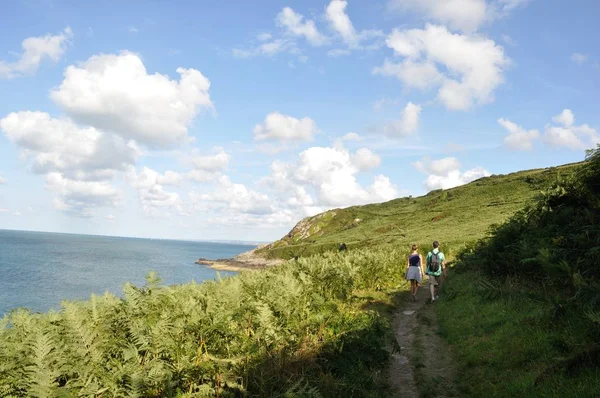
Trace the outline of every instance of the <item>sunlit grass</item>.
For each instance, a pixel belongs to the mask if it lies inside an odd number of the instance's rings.
[[[441,333],[453,347],[453,354],[461,366],[459,370],[459,386],[463,396],[534,397],[595,397],[600,389],[600,368],[585,366],[568,372],[560,367],[553,367],[568,357],[573,343],[577,346],[593,344],[586,336],[586,326],[569,322],[555,322],[552,317],[555,306],[536,297],[539,293],[533,287],[505,284],[501,286],[508,295],[504,297],[485,298],[485,293],[477,288],[479,281],[486,277],[474,271],[457,274],[449,280],[436,307]]]

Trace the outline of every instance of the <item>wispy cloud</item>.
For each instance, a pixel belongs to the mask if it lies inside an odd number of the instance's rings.
[[[572,54],[571,55],[570,59],[575,63],[579,65],[581,65],[587,61],[588,60],[588,56],[589,55],[576,52]]]

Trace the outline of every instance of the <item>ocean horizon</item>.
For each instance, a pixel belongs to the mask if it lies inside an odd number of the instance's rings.
[[[17,308],[27,308],[34,312],[43,312],[52,309],[59,310],[61,300],[87,300],[93,294],[100,295],[109,292],[121,297],[123,284],[130,282],[137,286],[145,284],[145,276],[151,271],[156,271],[165,285],[179,284],[194,281],[199,282],[217,279],[217,271],[195,263],[198,258],[229,258],[256,247],[258,243],[226,241],[228,242],[111,236],[54,232],[26,231],[0,229],[0,316]],[[233,275],[236,272],[218,271],[222,277]]]
[[[235,240],[221,239],[177,239],[173,238],[151,237],[130,236],[124,235],[107,235],[87,233],[77,233],[53,231],[30,230],[10,229],[0,228],[0,232],[24,232],[66,235],[91,236],[98,237],[120,238],[135,239],[158,240],[176,241],[185,242],[221,243],[227,244],[255,246],[271,243],[270,241]]]

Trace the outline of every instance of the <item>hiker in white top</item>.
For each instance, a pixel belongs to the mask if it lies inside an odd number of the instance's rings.
[[[445,258],[444,254],[439,249],[439,241],[433,241],[433,250],[428,253],[426,258],[427,268],[426,273],[428,276],[432,302],[438,298],[439,285],[441,281],[441,275],[447,276],[447,272]]]

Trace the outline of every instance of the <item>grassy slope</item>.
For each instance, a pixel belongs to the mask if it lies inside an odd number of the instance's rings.
[[[571,365],[572,369],[566,369],[572,354],[593,344],[585,336],[590,326],[584,325],[585,314],[580,312],[558,319],[555,304],[540,297],[540,283],[525,283],[521,280],[509,280],[502,282],[489,278],[475,271],[467,271],[452,275],[441,294],[442,299],[436,306],[441,335],[452,345],[455,358],[459,366],[459,382],[460,396],[487,397],[598,397],[600,389],[600,369],[580,359],[575,362],[579,367]],[[496,287],[498,296],[492,293],[481,281],[486,281]]]
[[[294,228],[287,236],[260,251],[269,258],[289,258],[322,252],[336,249],[341,242],[345,242],[349,248],[390,244],[397,245],[408,245],[414,242],[429,245],[434,238],[444,243],[445,248],[458,246],[464,243],[476,240],[484,236],[491,225],[503,222],[537,194],[541,188],[560,174],[569,172],[576,165],[572,164],[548,169],[529,170],[505,175],[487,177],[457,188],[433,191],[424,196],[415,198],[400,198],[385,203],[365,205],[333,210],[303,221],[306,230],[310,231],[310,236],[302,238],[298,227]]]
[[[462,396],[539,397],[600,397],[600,251],[600,148],[589,154],[588,161],[571,176],[555,183],[544,192],[539,199],[492,233],[490,238],[464,251],[445,285],[436,309],[442,333],[453,347],[460,367],[460,387]]]

